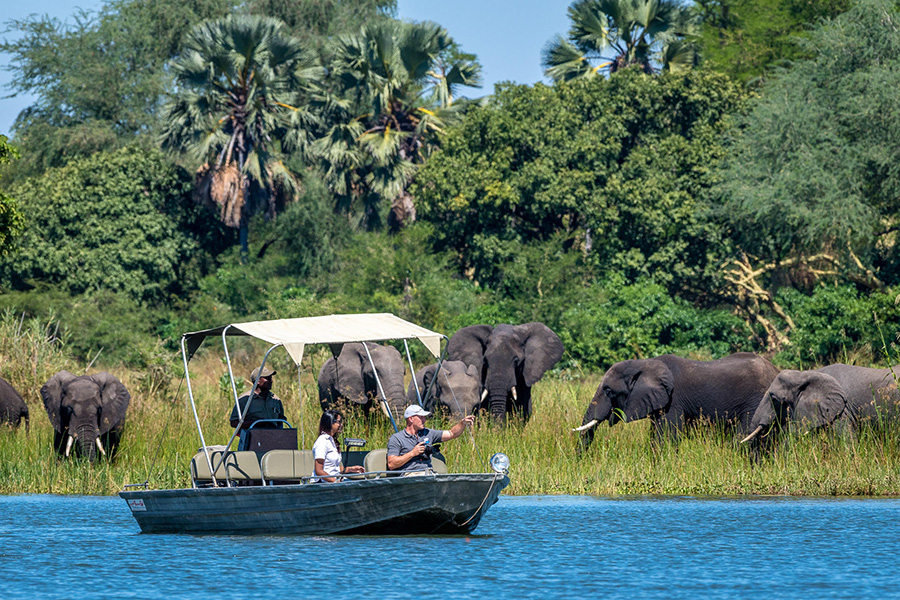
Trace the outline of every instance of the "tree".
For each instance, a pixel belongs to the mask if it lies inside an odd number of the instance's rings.
[[[36,96],[35,102],[20,114],[14,126],[15,139],[24,154],[9,175],[17,181],[80,157],[130,144],[139,136],[157,134],[165,96],[172,86],[172,74],[165,65],[181,50],[183,37],[198,23],[243,11],[283,19],[305,47],[322,48],[327,38],[339,32],[355,31],[364,23],[394,10],[395,0],[154,0],[109,0],[95,13],[76,11],[70,24],[42,15],[6,23],[14,39],[0,44],[0,51],[9,54],[10,92]]]
[[[705,294],[724,242],[715,225],[707,218],[704,194],[716,181],[710,166],[724,153],[718,137],[727,129],[730,114],[741,109],[745,95],[722,75],[696,72],[651,76],[630,69],[613,77],[579,81],[553,86],[500,86],[485,106],[473,109],[459,126],[450,129],[442,150],[433,156],[419,173],[412,190],[418,201],[420,218],[435,225],[434,247],[453,249],[459,256],[459,269],[486,285],[499,286],[525,245],[543,243],[557,236],[565,237],[568,250],[580,253],[596,274],[619,270],[630,283],[647,274],[666,284],[670,291],[695,296]]]
[[[820,19],[834,17],[850,8],[851,0],[696,0],[695,5],[702,22],[699,37],[697,41],[704,65],[744,83],[756,83],[775,67],[808,56],[800,40],[806,37],[809,31]]]
[[[0,256],[5,255],[9,250],[13,241],[22,231],[24,224],[24,219],[16,201],[13,197],[0,190]],[[0,135],[0,165],[4,165],[19,157],[18,149],[8,143],[6,136]]]
[[[900,144],[900,112],[895,98],[900,79],[900,12],[890,0],[860,0],[851,10],[816,27],[801,47],[811,58],[796,61],[790,70],[781,70],[766,83],[751,112],[739,121],[739,132],[718,175],[722,184],[715,189],[719,216],[744,253],[723,270],[749,316],[765,326],[770,347],[783,346],[795,322],[776,301],[775,292],[783,284],[809,291],[820,280],[848,280],[870,291],[897,282],[899,255],[896,249],[900,227]]]
[[[817,27],[803,47],[812,57],[798,62],[769,81],[748,115],[740,123],[740,132],[723,167],[720,195],[723,214],[746,252],[766,262],[806,263],[816,255],[819,269],[826,273],[838,272],[872,288],[880,286],[879,276],[896,280],[894,268],[885,268],[897,261],[896,244],[900,221],[900,160],[900,110],[895,99],[900,79],[900,12],[890,0],[860,0],[853,9]],[[815,276],[816,266],[806,268],[806,276]]]
[[[210,257],[222,248],[223,232],[217,230],[216,223],[204,218],[205,212],[187,202],[190,192],[190,175],[173,165],[158,151],[138,145],[71,161],[68,165],[54,169],[15,188],[15,193],[21,200],[27,224],[16,253],[4,258],[0,267],[6,285],[22,290],[37,285],[58,285],[71,294],[104,290],[124,293],[139,302],[164,302],[195,287],[197,281],[209,267]]]
[[[358,33],[336,36],[330,49],[334,59],[327,69],[333,96],[326,133],[313,145],[326,179],[336,196],[338,210],[349,211],[358,200],[362,200],[362,224],[369,229],[378,229],[382,223],[379,208],[383,200],[391,202],[393,214],[414,214],[407,189],[418,167],[439,143],[439,136],[446,127],[457,120],[465,104],[458,99],[459,88],[480,86],[480,66],[473,55],[461,53],[445,29],[433,23],[413,24],[387,20],[364,26]]]
[[[219,20],[202,23],[193,29],[186,38],[184,49],[171,65],[178,88],[165,109],[165,124],[160,137],[163,148],[184,156],[197,166],[196,197],[217,209],[220,220],[227,226],[239,229],[242,255],[248,254],[248,230],[250,218],[261,211],[271,218],[296,192],[297,178],[283,163],[289,152],[305,148],[314,119],[301,95],[320,74],[299,42],[288,35],[282,22],[272,18],[249,16],[230,16]]]
[[[8,22],[9,30],[18,33],[17,39],[0,44],[0,51],[10,55],[9,65],[12,73],[9,89],[13,92],[34,95],[37,100],[18,116],[13,128],[16,140],[24,150],[23,157],[14,174],[18,180],[64,164],[69,160],[126,145],[155,128],[163,95],[171,80],[164,67],[180,43],[182,35],[194,24],[207,18],[226,15],[234,0],[161,0],[157,2],[141,2],[134,0],[115,0],[106,4],[97,15],[78,10],[71,25],[46,16]]]
[[[612,73],[627,67],[636,67],[647,73],[655,72],[659,66],[665,70],[677,71],[692,67],[697,59],[691,39],[696,29],[697,22],[690,8],[675,0],[577,0],[567,9],[572,25],[567,39],[559,35],[545,47],[542,61],[546,75],[557,81],[597,76],[601,71]]]

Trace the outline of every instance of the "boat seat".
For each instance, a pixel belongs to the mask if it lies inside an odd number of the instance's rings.
[[[190,465],[193,488],[199,487],[213,484],[210,468],[204,452],[200,450],[191,460]],[[224,463],[219,465],[216,471],[216,480],[223,483],[227,481]],[[220,459],[223,451],[210,451],[210,458],[214,467]]]
[[[370,451],[365,456],[363,465],[366,472],[374,472],[387,471],[387,448],[378,448]],[[380,474],[367,476],[367,478],[378,478],[386,476],[382,473]]]
[[[433,456],[432,459],[432,469],[435,473],[440,474],[448,474],[448,469],[445,462],[437,457]]]
[[[314,456],[312,450],[291,450],[278,449],[268,451],[261,459],[261,473],[264,485],[271,485],[275,482],[300,482],[301,478],[310,477],[314,471]]]
[[[239,451],[229,453],[226,457],[225,463],[227,478],[229,482],[258,482],[262,480],[260,464],[257,454],[252,451]]]

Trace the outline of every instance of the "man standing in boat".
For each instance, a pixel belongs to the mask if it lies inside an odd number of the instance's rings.
[[[251,381],[258,381],[255,389],[252,394],[245,394],[239,398],[239,404],[246,415],[241,428],[245,430],[249,428],[251,424],[259,420],[270,419],[284,419],[284,411],[282,402],[271,392],[272,378],[277,372],[268,368],[263,368],[261,374],[259,366],[251,374]],[[236,427],[240,419],[236,405],[232,410],[230,421],[232,427]],[[282,428],[282,423],[265,423],[258,426],[268,428]]]
[[[432,414],[416,404],[409,406],[404,413],[406,427],[391,436],[387,445],[387,468],[392,471],[398,471],[431,473],[432,463],[431,459],[433,444],[445,442],[459,437],[468,427],[474,423],[474,416],[470,415],[466,416],[449,430],[431,430],[425,427],[425,420]]]

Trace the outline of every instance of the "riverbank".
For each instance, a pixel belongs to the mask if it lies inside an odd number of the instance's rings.
[[[816,435],[789,439],[761,461],[754,462],[746,448],[732,436],[704,428],[689,433],[677,443],[655,443],[647,420],[611,427],[600,425],[593,445],[580,455],[578,435],[570,430],[578,425],[601,377],[598,373],[570,379],[545,378],[534,389],[534,414],[528,424],[514,423],[500,430],[482,417],[472,433],[446,444],[443,451],[453,472],[484,471],[488,457],[503,450],[511,459],[511,486],[504,492],[513,495],[555,494],[622,495],[647,494],[709,495],[773,494],[807,496],[900,496],[900,438],[896,431],[853,439]],[[176,398],[175,385],[154,389],[140,384],[143,374],[115,372],[132,392],[126,427],[116,460],[89,465],[79,460],[58,461],[52,447],[53,432],[36,390],[23,390],[31,411],[31,431],[0,431],[0,494],[114,494],[127,484],[149,481],[153,488],[189,486],[188,463],[200,444],[184,387]],[[198,410],[208,444],[226,443],[232,432],[226,421],[232,406],[219,381],[225,366],[213,354],[197,357],[191,365]],[[296,377],[286,368],[276,380],[275,390],[285,403],[287,418],[298,428],[301,447],[311,448],[320,414],[315,384],[310,372],[302,373],[303,401],[301,406]],[[386,419],[379,413],[368,420],[352,415],[346,421],[345,436],[368,439],[367,449],[383,447],[392,430]],[[430,426],[442,427],[437,419]]]

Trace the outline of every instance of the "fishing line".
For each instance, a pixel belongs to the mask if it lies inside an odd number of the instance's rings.
[[[445,369],[444,369],[442,363],[439,367],[439,371],[444,374],[447,385],[451,392],[451,394],[459,412],[468,417],[467,412],[462,409]],[[467,428],[471,437],[474,450],[478,459],[483,465],[487,464],[476,443],[474,433],[475,424],[473,423],[472,428]]]

